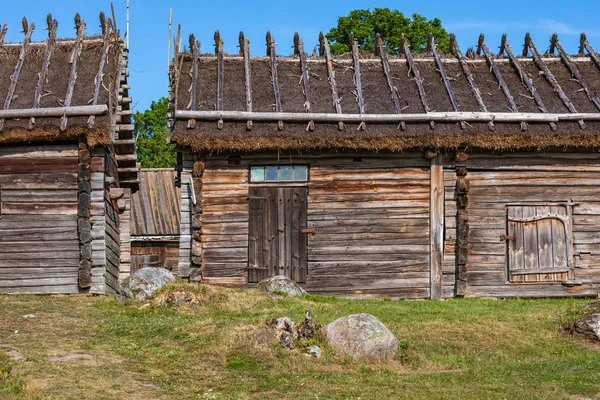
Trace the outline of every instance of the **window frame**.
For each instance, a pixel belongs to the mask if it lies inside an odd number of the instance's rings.
[[[308,164],[258,164],[254,165],[250,165],[248,168],[248,183],[252,185],[299,185],[306,185],[310,180],[310,169]],[[281,167],[292,167],[292,180],[281,180],[280,176],[281,172]],[[252,178],[252,170],[255,168],[263,168],[264,174],[264,180],[260,181],[254,181]],[[295,180],[295,171],[297,167],[304,167],[306,171],[306,178],[302,180]],[[267,180],[267,168],[277,167],[277,180]]]

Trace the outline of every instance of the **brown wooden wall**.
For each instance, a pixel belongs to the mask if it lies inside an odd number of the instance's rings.
[[[148,260],[154,260],[159,263],[152,266],[169,269],[176,277],[178,274],[179,250],[179,240],[173,241],[159,241],[155,242],[151,241],[133,241],[131,247],[131,273],[143,267]]]
[[[80,258],[77,224],[78,186],[77,180],[78,158],[78,144],[53,144],[41,146],[18,146],[0,147],[0,185],[1,189],[0,242],[0,293],[78,293],[78,274]]]
[[[314,157],[293,157],[294,164],[308,164],[310,180],[307,184],[294,184],[308,187],[308,226],[315,229],[308,237],[308,274],[306,287],[309,291],[352,296],[383,296],[421,298],[429,297],[430,264],[429,257],[429,203],[430,189],[429,160],[424,159],[421,154],[405,154],[387,157],[362,157],[358,154],[354,156],[333,155]],[[231,165],[225,157],[212,157],[205,162],[202,184],[202,264],[201,269],[203,282],[238,286],[246,284],[248,275],[248,168],[251,164],[287,164],[289,159],[242,157],[240,165]]]
[[[464,296],[499,296],[503,297],[597,295],[600,278],[600,251],[597,244],[600,240],[600,157],[596,154],[554,153],[543,154],[517,153],[500,155],[480,154],[474,153],[461,165],[467,167],[468,173],[465,178],[469,183],[467,212],[468,218],[467,262],[463,276],[466,281]],[[575,264],[573,281],[582,285],[567,286],[559,282],[542,282],[542,278],[530,277],[524,283],[509,282],[507,276],[506,242],[499,237],[507,232],[507,204],[529,202],[536,204],[566,202],[570,200],[580,204],[573,206],[573,230],[575,257]],[[446,199],[446,209],[451,208],[457,199],[449,184]],[[446,174],[448,184],[457,176],[449,170]],[[456,220],[448,219],[449,227],[456,228]]]

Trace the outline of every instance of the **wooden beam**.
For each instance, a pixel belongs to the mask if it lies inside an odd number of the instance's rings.
[[[240,32],[239,38],[240,48],[240,52],[244,59],[245,86],[246,92],[246,112],[252,112],[252,91],[251,80],[252,82],[250,59],[250,43],[248,39],[244,37],[243,32]],[[248,120],[246,124],[246,129],[251,130],[253,124],[251,120]]]
[[[527,33],[525,39],[524,53],[526,53],[528,48],[530,50],[535,64],[542,70],[545,78],[551,85],[558,96],[567,109],[572,113],[578,113],[575,107],[570,100],[566,95],[558,82],[544,61],[542,60],[540,55],[537,50],[535,45],[531,39],[530,35],[531,34]],[[584,123],[582,120],[578,122],[581,128],[584,128]]]
[[[305,95],[305,99],[304,108],[306,113],[312,113],[312,100],[309,82],[309,77],[306,58],[306,55],[303,41],[299,37],[298,33],[295,33],[294,38],[294,50],[295,54],[299,56],[301,62],[302,76],[303,87],[303,91]],[[309,121],[307,128],[310,131],[314,131],[314,121]]]
[[[20,54],[12,76],[11,77],[11,81],[8,92],[3,109],[4,110],[8,110],[14,95],[19,78],[20,73],[22,68],[29,44],[31,40],[31,36],[35,27],[33,23],[28,27],[26,18],[23,18],[23,23],[25,36],[21,46]],[[3,128],[4,124],[4,119],[0,119],[0,132]]]
[[[48,41],[47,39],[46,49],[42,65],[42,69],[40,73],[34,96],[33,108],[39,108],[41,100],[42,91],[47,78],[53,46],[56,40],[56,30],[58,26],[58,22],[52,19],[51,14],[48,14],[47,20],[48,24]],[[29,124],[29,129],[33,129],[35,125],[35,118],[31,117]]]
[[[381,60],[382,68],[388,87],[390,91],[396,114],[402,114],[402,109],[400,101],[400,95],[399,90],[394,83],[391,74],[387,53],[383,45],[383,42],[380,35],[377,33],[375,40],[375,54],[379,56]],[[401,122],[399,127],[403,130],[407,129],[405,122]]]
[[[477,86],[469,67],[467,63],[466,59],[463,55],[457,42],[454,34],[450,34],[450,43],[451,45],[450,50],[455,52],[455,54],[461,66],[462,70],[466,77],[470,88],[476,100],[478,105],[479,111],[484,112],[488,111],[486,106],[484,102],[480,91]],[[495,129],[493,122],[488,122],[488,125],[491,130]]]
[[[204,120],[216,120],[221,119],[233,121],[238,121],[250,119],[258,121],[275,121],[279,120],[291,122],[307,122],[311,120],[318,122],[334,122],[338,121],[353,122],[393,122],[398,123],[402,121],[411,122],[437,121],[442,122],[458,122],[462,121],[471,122],[545,122],[576,121],[581,119],[591,121],[600,121],[600,113],[564,113],[560,114],[540,113],[455,112],[436,112],[409,114],[345,114],[323,113],[313,113],[309,115],[305,113],[281,112],[282,113],[273,112],[205,111],[175,110],[175,118],[179,120],[194,118]],[[4,115],[0,110],[0,116]]]
[[[407,61],[409,65],[409,73],[412,72],[415,82],[417,85],[420,99],[426,113],[430,113],[430,110],[426,96],[422,79],[413,59],[411,51],[405,39],[404,34],[402,34],[400,40],[400,47],[401,51],[406,55]],[[435,129],[435,123],[432,121],[430,121],[430,125],[431,129]]]
[[[3,42],[8,29],[8,25],[4,23],[0,29],[0,44],[4,43]]]
[[[429,37],[429,41],[430,51],[432,52],[445,87],[451,101],[452,106],[455,112],[460,112],[460,107],[457,101],[446,72],[437,50],[437,46],[436,45],[432,34],[430,32]],[[462,129],[466,129],[466,125],[462,120],[460,123]]]
[[[218,29],[214,34],[215,44],[215,51],[217,55],[217,62],[218,66],[217,71],[217,83],[218,81],[217,90],[217,111],[223,111],[224,73],[224,62],[223,41],[220,36]],[[223,121],[219,120],[217,124],[218,129],[223,129]]]
[[[516,57],[513,52],[511,48],[506,41],[506,34],[503,34],[500,49],[501,55],[505,50],[511,63],[518,73],[521,80],[528,90],[533,96],[539,109],[544,113],[549,113],[549,111],[546,106],[545,106],[541,97],[536,89],[533,85],[533,81],[529,77]],[[551,121],[550,125],[552,130],[556,132],[557,128],[555,123]]]
[[[97,105],[99,100],[100,91],[102,86],[102,82],[104,75],[104,70],[107,62],[109,50],[111,46],[110,43],[110,27],[112,22],[110,18],[106,19],[105,18],[103,13],[100,13],[100,19],[102,28],[103,36],[103,50],[98,72],[95,78],[95,84],[94,95],[92,103],[93,105]],[[90,129],[93,128],[95,121],[95,116],[90,116],[88,120],[88,126]]]
[[[72,101],[77,75],[77,69],[82,49],[82,43],[85,31],[86,24],[86,20],[81,20],[79,14],[76,14],[75,19],[75,23],[77,31],[77,36],[73,51],[71,58],[71,69],[67,91],[64,103],[64,107],[70,107]],[[68,122],[68,117],[64,116],[61,119],[60,130],[65,132]]]
[[[190,46],[190,51],[192,52],[193,62],[192,77],[191,96],[191,100],[189,105],[189,109],[193,110],[197,110],[197,97],[198,75],[198,62],[200,49],[200,45],[198,39],[197,41],[195,37],[192,33],[189,38]],[[188,121],[187,128],[190,129],[195,128],[196,122],[192,117]]]
[[[356,93],[355,93],[357,102],[359,107],[360,114],[365,114],[365,105],[362,93],[362,86],[360,68],[360,62],[358,50],[358,46],[357,41],[353,33],[351,32],[349,37],[350,47],[352,55],[353,63],[354,77],[354,81]],[[366,127],[364,122],[361,122],[358,128],[358,130],[364,131]]]
[[[590,57],[597,67],[600,69],[600,58],[598,55],[589,44],[586,39],[585,34],[582,34],[581,41],[582,39],[582,43],[581,47],[588,51],[588,53]],[[581,52],[583,53],[582,49]]]
[[[335,72],[333,66],[333,62],[330,51],[329,44],[323,33],[321,32],[319,37],[320,47],[320,52],[321,56],[325,56],[326,61],[326,65],[328,76],[329,81],[332,94],[333,105],[335,110],[337,114],[342,114],[340,99],[337,91],[337,87],[335,77]],[[339,120],[338,125],[338,129],[343,131],[345,127],[343,122]]]
[[[557,34],[554,34],[551,39],[551,47],[557,49],[562,60],[567,67],[571,73],[577,80],[584,90],[588,97],[594,104],[600,111],[600,100],[596,94],[591,88],[580,73],[575,64],[571,61],[569,57],[558,40]]]
[[[430,290],[432,299],[442,299],[443,295],[442,275],[443,269],[444,247],[444,224],[445,220],[444,211],[444,187],[443,158],[440,153],[431,159],[430,180],[430,270],[431,281]]]
[[[267,47],[267,54],[270,58],[271,68],[271,77],[273,89],[274,91],[276,112],[282,112],[281,104],[280,93],[278,82],[277,67],[277,59],[275,46],[275,42],[269,31],[266,35]],[[278,130],[283,130],[283,123],[280,119],[277,123]]]

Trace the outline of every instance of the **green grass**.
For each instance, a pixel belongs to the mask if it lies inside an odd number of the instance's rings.
[[[370,399],[399,398],[432,399],[573,399],[600,398],[600,345],[569,336],[563,327],[579,316],[586,299],[489,300],[481,299],[461,299],[442,301],[401,301],[353,300],[313,296],[302,298],[270,298],[255,291],[229,290],[202,286],[189,288],[180,285],[170,292],[185,291],[194,295],[196,304],[177,306],[168,300],[166,306],[142,307],[143,303],[121,304],[110,298],[92,297],[0,296],[0,311],[3,321],[0,331],[0,344],[11,345],[27,358],[23,361],[10,360],[0,347],[0,398],[101,399],[211,399],[281,398],[286,399]],[[319,343],[324,351],[321,360],[308,359],[299,351],[285,351],[273,339],[265,324],[265,319],[284,316],[300,321],[308,307],[318,323],[326,324],[343,315],[365,312],[375,315],[387,325],[401,342],[401,352],[395,359],[385,362],[354,362],[337,354],[317,339],[305,344]],[[94,359],[57,363],[48,361],[48,357],[79,352],[93,355]],[[39,318],[23,320],[22,315],[34,313]]]

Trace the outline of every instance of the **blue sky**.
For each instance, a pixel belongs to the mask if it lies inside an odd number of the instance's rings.
[[[525,33],[529,31],[539,50],[545,49],[552,33],[556,32],[567,51],[576,53],[580,32],[587,32],[589,42],[600,52],[600,0],[560,1],[518,0],[490,1],[420,1],[414,2],[349,0],[341,1],[308,0],[297,2],[257,0],[235,1],[231,0],[201,1],[131,0],[130,64],[132,93],[137,111],[147,108],[151,102],[167,94],[167,46],[169,9],[173,8],[174,24],[181,23],[184,40],[193,32],[200,41],[203,51],[213,51],[214,31],[218,29],[224,41],[226,52],[236,53],[240,29],[250,38],[252,53],[257,55],[265,53],[265,33],[269,29],[276,40],[278,54],[290,54],[294,32],[299,32],[308,50],[317,44],[320,30],[327,31],[336,24],[337,18],[355,9],[382,7],[397,8],[406,15],[417,13],[429,18],[439,17],[448,32],[454,32],[463,50],[475,45],[479,34],[485,32],[487,45],[492,49],[497,48],[502,33],[507,32],[509,44],[518,50],[522,44]],[[37,25],[33,40],[40,41],[45,39],[45,16],[49,11],[59,23],[59,37],[74,37],[73,17],[77,11],[88,23],[88,35],[100,32],[98,17],[100,10],[110,15],[110,1],[42,0],[4,1],[0,22],[10,24],[6,41],[22,41],[21,18],[25,16]],[[126,0],[114,0],[118,28],[125,32]]]

